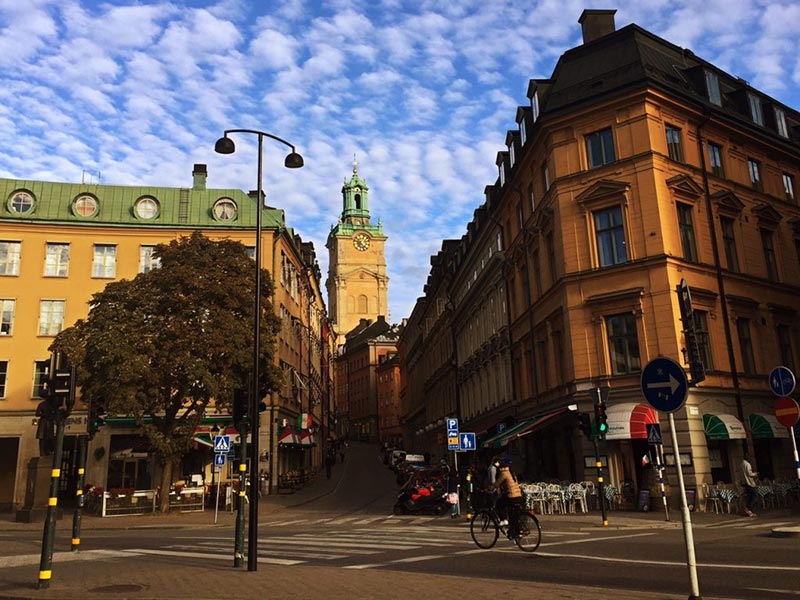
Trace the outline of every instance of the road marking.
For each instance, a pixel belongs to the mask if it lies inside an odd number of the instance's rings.
[[[364,549],[368,548],[375,549],[410,550],[421,548],[420,544],[395,544],[387,543],[377,544],[363,543],[356,540],[351,541],[339,542],[322,539],[320,540],[302,539],[294,538],[270,538],[269,542],[274,545],[280,545],[284,544],[331,547],[348,548],[355,546],[357,548]]]
[[[610,536],[591,538],[576,540],[568,540],[553,542],[545,542],[541,544],[542,547],[549,546],[575,544],[586,543],[591,542],[623,539],[659,535],[656,533],[639,533],[635,534],[632,534],[616,536]]]
[[[259,524],[267,527],[277,527],[286,526],[299,523],[308,523],[307,519],[301,519],[297,520],[283,521],[275,523]]]
[[[759,523],[748,525],[743,526],[744,529],[772,528],[785,526],[792,525],[796,525],[796,522],[768,522],[764,523]]]
[[[384,536],[380,535],[370,535],[346,533],[342,534],[327,536],[337,540],[370,541],[377,543],[387,541],[395,543],[408,544],[431,546],[447,546],[456,543],[470,543],[470,540],[460,536],[456,538],[437,538],[425,537],[423,540],[418,537],[394,536],[388,534]],[[293,538],[306,539],[310,538],[317,539],[321,537],[317,534],[298,534]]]
[[[616,562],[632,564],[671,566],[686,568],[686,562],[684,562],[638,559],[630,559],[610,557],[543,552],[536,552],[542,556],[560,558],[581,559],[608,562]],[[781,571],[800,572],[800,567],[734,564],[704,563],[698,563],[697,567],[710,568],[744,570]]]
[[[750,590],[759,591],[763,591],[773,593],[778,593],[788,595],[796,595],[800,596],[800,591],[796,590],[781,589],[759,588],[745,588]]]
[[[349,555],[341,554],[325,554],[305,552],[282,551],[279,552],[261,551],[268,555],[272,554],[290,557],[305,558],[312,559],[331,560],[344,558],[348,558]],[[178,550],[198,550],[198,545],[171,545],[164,548]],[[228,549],[205,543],[200,546],[225,552]]]
[[[373,517],[365,519],[353,522],[352,525],[364,525],[372,523],[381,519],[383,519],[386,517]]]
[[[411,557],[389,561],[390,564],[401,563],[410,563],[423,561],[435,559],[444,558],[444,555],[428,555],[426,556],[419,556]]]
[[[126,555],[126,551],[102,550],[90,550],[78,552],[57,552],[53,554],[53,564],[85,560],[93,560],[109,558],[120,558]],[[36,564],[40,564],[41,554],[31,554],[29,555],[3,556],[0,564],[0,568],[16,567]]]
[[[329,522],[332,524],[337,525],[347,523],[354,520],[358,518],[359,517],[345,517],[341,518],[337,518]]]
[[[349,569],[358,570],[374,568],[382,567],[387,565],[384,563],[375,563],[373,564],[366,564],[352,565],[341,567],[344,569]]]
[[[191,552],[181,552],[153,549],[130,549],[125,551],[132,554],[156,555],[195,558],[225,560],[230,560],[232,555],[230,553],[226,554],[215,554]],[[261,563],[287,566],[301,564],[307,561],[292,560],[275,558],[259,557],[258,562]]]

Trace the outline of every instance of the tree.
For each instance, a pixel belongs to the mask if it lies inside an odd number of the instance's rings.
[[[149,441],[162,468],[160,510],[169,511],[168,493],[174,467],[192,446],[192,436],[211,402],[229,409],[234,388],[247,386],[253,358],[253,310],[255,287],[254,265],[241,242],[210,240],[197,232],[156,248],[153,255],[161,260],[161,267],[127,280],[115,281],[91,298],[89,316],[57,335],[51,349],[64,351],[72,364],[78,365],[82,398],[103,398],[110,414],[131,416]],[[275,339],[280,324],[272,307],[273,282],[267,271],[262,270],[260,372],[266,391],[278,390],[282,376],[273,359]]]

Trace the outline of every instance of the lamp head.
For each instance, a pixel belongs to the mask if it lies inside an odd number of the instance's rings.
[[[233,141],[226,136],[222,136],[224,137],[218,139],[215,145],[215,152],[222,154],[231,154],[235,152],[235,145]]]
[[[294,150],[286,156],[285,161],[285,167],[290,168],[299,168],[304,166],[304,160],[302,156],[298,153],[297,154]]]

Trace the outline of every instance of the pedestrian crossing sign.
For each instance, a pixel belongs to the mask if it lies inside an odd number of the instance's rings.
[[[662,445],[662,439],[660,427],[660,424],[654,423],[656,424],[647,424],[647,437],[649,445]]]
[[[230,449],[230,435],[217,435],[214,439],[214,451],[218,453],[221,452],[228,452]]]

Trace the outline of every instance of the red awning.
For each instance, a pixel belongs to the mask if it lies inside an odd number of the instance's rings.
[[[285,445],[297,445],[301,444],[299,435],[296,432],[291,426],[287,426],[280,435],[278,439],[278,444]]]
[[[647,424],[659,424],[658,417],[656,410],[647,404],[641,403],[623,403],[608,406],[606,411],[608,428],[606,440],[637,439],[647,439]]]

